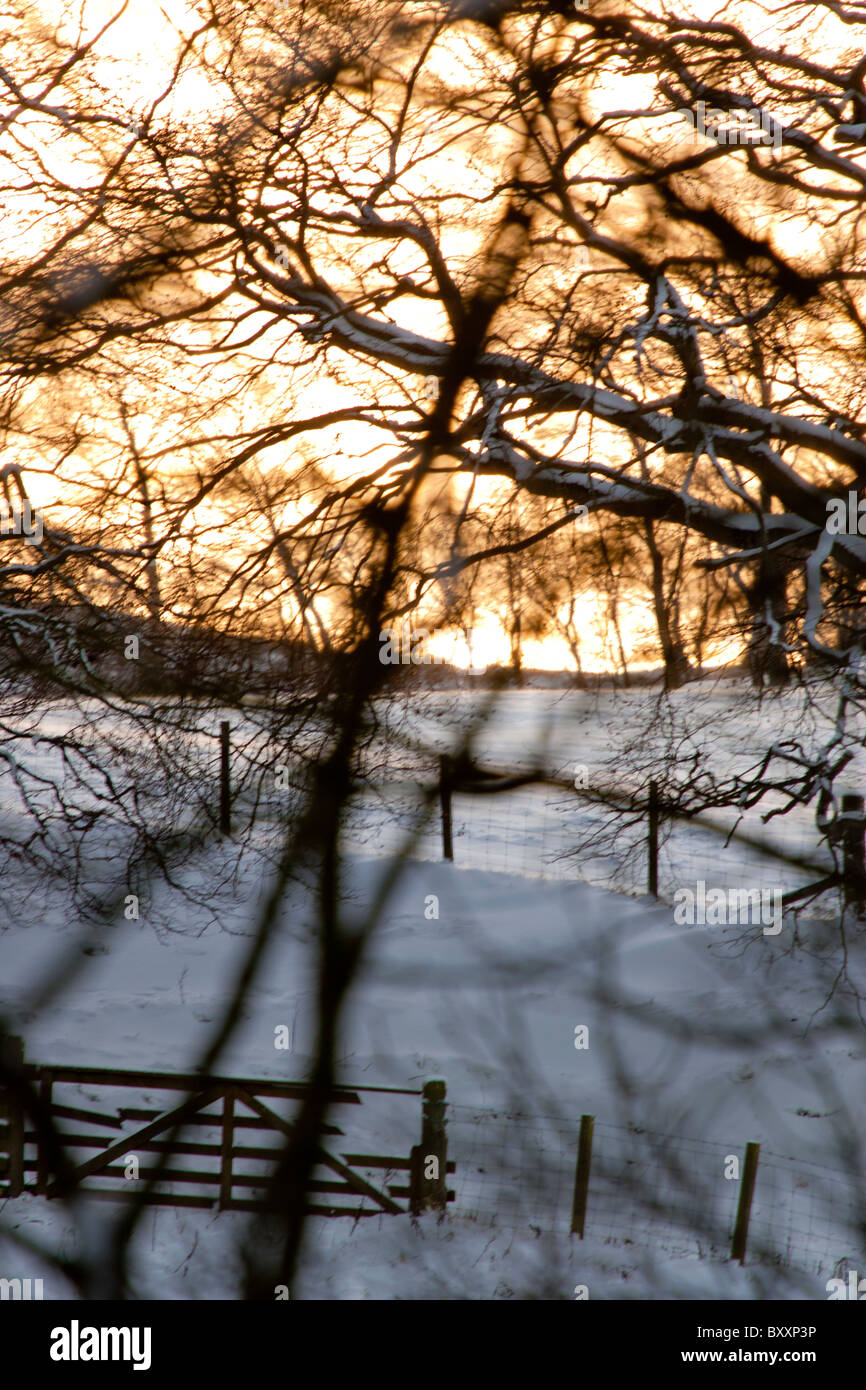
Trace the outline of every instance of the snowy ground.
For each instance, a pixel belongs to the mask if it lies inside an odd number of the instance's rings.
[[[448,1080],[449,1142],[457,1199],[444,1220],[380,1216],[357,1223],[313,1218],[294,1298],[572,1298],[585,1285],[591,1298],[826,1298],[825,1283],[841,1260],[860,1268],[865,1255],[851,1219],[861,1207],[866,1110],[861,1082],[866,1040],[844,988],[825,1006],[838,965],[831,923],[800,923],[801,951],[791,954],[791,928],[772,939],[757,929],[677,927],[669,907],[613,894],[570,878],[474,868],[460,836],[454,865],[439,862],[431,855],[407,864],[343,1021],[339,1078],[348,1084],[417,1088],[430,1075]],[[58,915],[22,922],[0,935],[3,1009],[11,1030],[25,1035],[28,1058],[46,1063],[185,1070],[203,1050],[234,976],[263,880],[262,866],[250,859],[233,898],[223,893],[217,914],[172,908],[171,932],[156,931],[144,920],[116,926],[69,990],[41,1012],[33,1007],[34,986],[70,946],[71,927]],[[220,1072],[225,1074],[301,1078],[310,1057],[314,953],[313,910],[297,889]],[[639,701],[534,691],[515,694],[480,740],[480,751],[499,767],[534,755],[535,730],[551,727],[549,749],[561,761],[599,765],[641,717]],[[246,1219],[240,1215],[158,1209],[144,1217],[136,1252],[136,1287],[143,1296],[198,1299],[237,1296],[233,1244]],[[366,1097],[329,1141],[333,1152],[406,1153],[419,1136],[420,1107],[416,1097]],[[64,1210],[39,1198],[4,1203],[2,1227],[70,1253],[117,1213],[92,1203],[78,1229]],[[762,1144],[749,1261],[743,1270],[726,1262],[726,1240],[738,1183],[723,1176],[728,1155],[741,1156],[748,1139]],[[348,911],[362,910],[388,861],[384,819],[362,811],[347,886]],[[586,1240],[568,1235],[577,1127],[581,1113],[597,1117]],[[38,1277],[34,1261],[0,1240],[0,1275]],[[491,811],[484,853],[523,871]],[[201,883],[225,878],[227,850],[216,847],[199,867]],[[850,980],[866,992],[863,947],[849,955]],[[427,716],[441,734],[454,700]],[[288,1026],[292,1050],[276,1051],[274,1029]],[[46,1273],[46,1297],[67,1295],[61,1281]],[[726,728],[718,707],[714,726],[733,743],[737,717]],[[589,1047],[574,1047],[579,1024],[589,1028]],[[439,918],[424,914],[435,895]],[[728,711],[738,695],[721,692]]]
[[[663,795],[674,796],[677,783],[688,783],[693,757],[721,780],[757,767],[771,743],[788,752],[814,752],[834,737],[835,701],[797,690],[765,698],[758,711],[749,685],[740,678],[693,685],[666,697],[649,688],[626,691],[524,690],[500,694],[481,724],[473,748],[479,765],[512,771],[540,767],[570,783],[577,775],[590,794],[602,788],[645,794],[649,776],[659,779]],[[581,795],[535,786],[496,796],[454,795],[455,859],[461,866],[572,881],[581,880],[635,895],[647,891],[646,819],[620,830],[615,843],[603,833],[607,813]],[[766,813],[788,802],[783,792],[771,792],[757,806],[707,812],[698,820],[673,820],[663,824],[658,881],[662,897],[671,902],[676,889],[702,879],[709,885],[789,890],[803,886],[829,870],[830,860],[815,827],[814,804],[766,821]],[[484,705],[484,693],[428,693],[408,718],[398,706],[393,726],[430,749],[444,752]],[[411,780],[395,778],[356,809],[355,829],[358,841],[372,854],[397,847],[415,794]],[[866,792],[866,746],[861,746],[835,792]],[[415,853],[432,861],[441,857],[440,829],[432,820]],[[811,915],[834,916],[839,900],[827,894],[809,909]],[[771,763],[768,776],[783,783],[793,764],[780,758]],[[437,776],[433,756],[424,770],[428,782]],[[799,859],[811,867],[804,869],[789,861]]]

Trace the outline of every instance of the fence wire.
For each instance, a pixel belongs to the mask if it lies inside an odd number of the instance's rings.
[[[458,781],[452,796],[454,862],[458,867],[555,880],[579,881],[638,897],[649,890],[646,770],[631,766],[628,758],[617,764],[617,781],[602,798],[595,784],[602,771],[599,748],[593,750],[598,769],[582,768],[589,780],[574,786],[576,766],[556,759],[547,768],[551,780],[490,793],[470,789]],[[718,810],[691,817],[661,815],[658,854],[658,897],[671,904],[679,889],[713,888],[745,890],[758,895],[789,894],[834,871],[833,855],[816,827],[814,807],[795,805],[766,822],[767,812],[787,804],[783,792],[767,793],[758,806]],[[426,745],[384,727],[371,739],[360,760],[358,790],[349,803],[344,826],[344,846],[358,853],[390,856],[404,850],[408,831],[420,827],[411,855],[427,862],[444,857],[436,788],[439,777],[437,745]],[[316,751],[297,738],[286,743],[271,739],[263,729],[245,724],[232,734],[232,822],[239,828],[253,821],[266,840],[298,815]],[[839,890],[833,887],[797,908],[810,917],[837,918],[841,907]],[[509,777],[527,773],[535,759],[514,747],[506,762],[496,759],[495,772]],[[204,752],[214,762],[212,738]],[[426,791],[429,814],[420,817]]]
[[[456,867],[559,881],[578,881],[636,897],[648,892],[648,814],[645,808],[619,809],[551,785],[537,784],[492,793],[454,790],[451,801],[454,863]],[[802,888],[833,869],[833,860],[806,811],[775,821],[769,835],[758,813],[685,819],[661,818],[658,855],[658,897],[674,904],[676,891],[703,883],[707,887],[764,893],[768,910],[775,897]],[[408,827],[418,822],[422,827],[412,852],[416,859],[435,861],[444,858],[438,798],[431,803],[426,819],[421,819],[422,789],[435,781],[435,770],[428,768],[427,781],[392,780],[365,787],[352,802],[346,822],[346,842],[365,853],[392,855],[402,850]],[[803,906],[808,915],[832,919],[840,914],[839,890],[829,890]]]
[[[695,1139],[595,1121],[584,1235],[607,1243],[659,1249],[672,1256],[729,1259],[741,1184],[732,1157],[742,1166],[744,1144]],[[487,1225],[567,1234],[571,1227],[580,1121],[450,1104],[448,1116],[448,1152],[457,1165],[455,1215]],[[782,1266],[816,1276],[828,1276],[847,1262],[862,1263],[866,1240],[866,1188],[856,1177],[763,1150],[759,1159],[748,1237],[747,1262]]]

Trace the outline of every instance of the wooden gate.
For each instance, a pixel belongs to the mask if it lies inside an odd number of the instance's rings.
[[[4,1070],[7,1084],[0,1086],[0,1199],[29,1193],[55,1199],[76,1190],[96,1199],[250,1212],[266,1209],[268,1184],[279,1157],[294,1130],[286,1103],[303,1099],[310,1087],[299,1082],[65,1066],[25,1064],[20,1039],[6,1039]],[[442,1206],[455,1195],[447,1190],[445,1174],[456,1169],[446,1158],[443,1121],[431,1140],[431,1107],[445,1111],[440,1099],[432,1103],[430,1086],[445,1087],[431,1082],[424,1092],[381,1087],[334,1087],[329,1098],[330,1106],[359,1106],[363,1095],[423,1096],[422,1141],[407,1158],[363,1153],[335,1154],[320,1145],[308,1209],[311,1215],[362,1217]],[[437,1156],[437,1180],[425,1176],[425,1159]],[[338,1125],[324,1126],[326,1139],[344,1134]],[[409,1184],[386,1180],[408,1172]],[[135,1192],[140,1183],[150,1180],[152,1190]],[[385,1186],[378,1185],[378,1174],[384,1170]],[[146,1167],[144,1155],[155,1160]]]

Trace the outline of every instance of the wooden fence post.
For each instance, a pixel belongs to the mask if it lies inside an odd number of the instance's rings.
[[[4,1197],[17,1197],[24,1190],[24,1116],[21,1104],[11,1087],[5,1086],[0,1078],[0,1180],[5,1188]],[[24,1064],[24,1040],[16,1036],[7,1036],[0,1043],[4,1070],[14,1073],[22,1071]]]
[[[853,905],[861,918],[866,912],[866,844],[866,819],[864,815],[864,797],[856,794],[843,794],[837,820],[840,828],[843,859],[843,886],[845,905]]]
[[[745,1255],[752,1202],[754,1192],[760,1145],[749,1141],[746,1146],[745,1162],[741,1183],[736,1220],[731,1249],[731,1259],[739,1260],[742,1265],[745,1261]]]
[[[439,759],[440,777],[439,784],[442,830],[443,855],[446,860],[453,861],[452,820],[452,778],[451,759],[446,755],[441,755]]]
[[[445,1117],[447,1088],[444,1080],[437,1079],[426,1082],[422,1095],[422,1128],[420,1144],[412,1148],[410,1158],[410,1212],[415,1216],[428,1207],[443,1211],[447,1208],[447,1142]]]
[[[571,1233],[576,1233],[583,1240],[588,1194],[594,1122],[594,1116],[583,1114],[581,1118],[571,1226]]]
[[[220,1180],[219,1209],[222,1210],[231,1208],[232,1190],[232,1168],[234,1133],[234,1093],[227,1089],[223,1097]]]
[[[47,1192],[50,1180],[50,1174],[48,1170],[48,1159],[43,1141],[43,1126],[51,1123],[51,1110],[53,1091],[53,1080],[50,1073],[40,1075],[39,1088],[39,1097],[41,1113],[41,1119],[37,1127],[37,1153],[36,1160],[37,1164],[35,1188],[36,1192],[43,1195]]]
[[[652,780],[649,785],[648,818],[648,892],[654,897],[658,898],[658,852],[659,830],[659,804],[658,785],[656,781]]]
[[[220,721],[220,796],[219,811],[220,833],[227,836],[231,834],[230,789],[230,725],[228,721]]]

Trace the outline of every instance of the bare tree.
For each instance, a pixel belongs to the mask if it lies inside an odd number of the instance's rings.
[[[826,793],[856,737],[845,715],[862,709],[860,600],[866,545],[858,530],[827,528],[829,507],[866,483],[862,363],[864,27],[844,4],[751,7],[754,25],[646,7],[575,9],[534,2],[416,5],[326,0],[288,6],[210,0],[175,28],[134,110],[110,78],[112,20],[68,37],[18,4],[2,71],[2,187],[9,238],[0,280],[5,499],[42,514],[41,536],[3,535],[3,760],[27,830],[3,838],[33,871],[50,862],[71,866],[81,912],[112,917],[138,863],[165,879],[215,833],[212,798],[202,785],[202,715],[243,701],[254,643],[270,664],[241,779],[245,789],[271,772],[275,748],[307,735],[303,799],[276,848],[277,870],[238,982],[199,1067],[213,1068],[234,1031],[293,873],[312,873],[319,925],[318,1028],[310,1092],[272,1188],[283,1235],[277,1263],[250,1253],[247,1293],[258,1296],[297,1267],[308,1187],[333,1079],[340,1013],[399,866],[399,857],[361,921],[346,921],[340,903],[341,833],[386,672],[379,659],[380,627],[398,614],[432,612],[455,624],[503,573],[514,670],[526,631],[547,629],[523,556],[589,509],[600,563],[592,576],[626,683],[630,658],[621,621],[633,524],[648,550],[655,613],[669,685],[685,674],[680,599],[686,558],[741,595],[754,682],[781,685],[809,658],[840,702],[839,730],[827,747],[794,749],[793,805]],[[701,804],[733,805],[777,787],[773,750],[747,777],[702,782]],[[112,822],[122,868],[93,900],[88,836]],[[64,775],[40,771],[38,713],[63,697],[75,718],[52,742]],[[111,1290],[126,1291],[126,1251],[143,1206],[133,1205],[117,1231]],[[159,678],[135,683],[124,664],[133,637]],[[718,611],[703,592],[702,621],[714,637]],[[573,572],[563,577],[566,604],[582,585]],[[133,698],[155,685],[179,699]],[[753,38],[775,14],[775,38]]]

